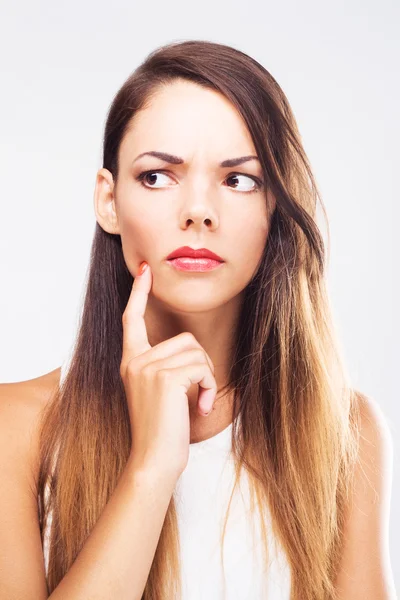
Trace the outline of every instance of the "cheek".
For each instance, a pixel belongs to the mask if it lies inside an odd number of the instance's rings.
[[[263,254],[267,239],[269,233],[263,228],[258,228],[253,225],[246,230],[243,226],[236,238],[233,251],[230,253],[231,259],[237,273],[238,279],[242,279],[240,285],[247,284],[252,279],[256,272]]]
[[[248,269],[257,264],[263,252],[267,240],[269,229],[269,220],[266,211],[261,210],[256,213],[253,212],[237,214],[234,221],[231,224],[232,239],[236,242],[231,249],[239,263],[245,262],[248,263]]]
[[[239,290],[245,288],[253,278],[257,271],[267,242],[270,225],[270,219],[265,209],[260,206],[258,210],[245,211],[237,212],[234,219],[230,223],[230,239],[235,241],[230,245],[229,254],[234,272],[232,279],[235,281],[235,287]]]
[[[142,210],[140,205],[136,204],[130,211],[125,211],[120,214],[120,227],[122,243],[128,246],[132,249],[136,248],[140,250],[147,251],[156,240],[159,239],[160,233],[163,229],[164,219],[148,210]]]
[[[140,214],[137,210],[134,214],[125,215],[120,222],[120,231],[122,248],[125,261],[131,273],[135,272],[139,263],[144,259],[151,260],[157,246],[160,240],[162,225],[163,221],[152,217],[148,214]]]

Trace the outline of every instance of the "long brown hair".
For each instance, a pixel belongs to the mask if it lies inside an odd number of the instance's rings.
[[[135,113],[145,107],[160,87],[180,78],[220,92],[234,105],[247,124],[268,185],[276,199],[266,246],[257,273],[247,287],[236,331],[234,359],[231,365],[228,388],[234,392],[234,426],[232,430],[232,450],[235,462],[237,485],[242,467],[247,472],[257,506],[269,506],[274,531],[285,552],[291,571],[291,600],[334,599],[334,584],[343,536],[344,508],[349,495],[358,450],[359,424],[357,392],[350,387],[332,317],[325,281],[326,257],[324,241],[315,219],[318,205],[327,218],[289,103],[278,83],[262,65],[238,49],[214,42],[194,40],[168,44],[153,51],[122,85],[109,108],[103,140],[103,166],[118,180],[118,149]],[[96,223],[83,309],[69,371],[44,412],[41,426],[38,498],[42,539],[50,510],[52,519],[47,580],[50,594],[67,573],[115,488],[131,451],[131,434],[125,393],[119,372],[122,350],[122,316],[134,281],[124,261],[120,236],[107,233]],[[172,496],[142,600],[161,600],[180,597],[179,533],[175,504]],[[266,526],[261,520],[266,558],[269,554]]]

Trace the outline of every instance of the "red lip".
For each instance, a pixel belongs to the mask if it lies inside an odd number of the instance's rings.
[[[187,246],[185,246],[177,249],[171,253],[167,256],[167,260],[175,258],[183,257],[200,258],[208,258],[222,262],[225,262],[221,257],[209,250],[205,248],[193,249]]]

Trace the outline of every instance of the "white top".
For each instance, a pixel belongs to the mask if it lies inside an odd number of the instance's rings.
[[[232,498],[225,534],[224,547],[225,596],[224,591],[224,577],[220,556],[220,541],[226,512],[234,481],[234,466],[231,450],[232,423],[226,428],[213,437],[201,442],[190,444],[188,464],[178,480],[174,492],[180,535],[182,578],[182,600],[290,600],[290,568],[283,550],[271,529],[269,511],[265,510],[270,556],[268,569],[264,563],[258,513],[251,517],[250,496],[247,474],[243,474]],[[68,366],[69,359],[62,365],[61,378],[63,382]],[[48,551],[45,543],[45,560],[47,569]]]
[[[271,530],[269,510],[265,509],[265,516],[269,543],[270,557],[268,568],[264,563],[258,511],[252,516],[247,473],[243,472],[240,481],[233,494],[225,533],[224,548],[224,565],[226,592],[224,597],[224,578],[220,554],[221,535],[227,509],[234,482],[234,465],[231,449],[232,423],[218,434],[202,442],[190,444],[188,464],[177,482],[174,493],[177,507],[181,546],[183,600],[269,600],[290,600],[290,569],[282,548]]]

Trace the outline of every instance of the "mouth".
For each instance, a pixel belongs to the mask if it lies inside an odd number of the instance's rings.
[[[172,265],[176,269],[182,271],[201,272],[205,272],[216,269],[224,264],[223,262],[209,258],[195,258],[182,256],[177,258],[169,259],[166,262]]]

